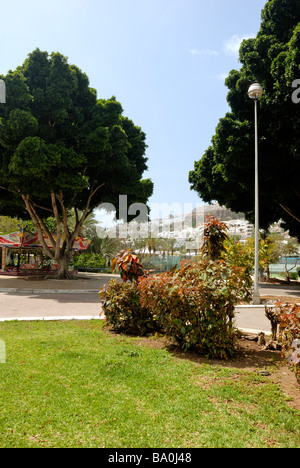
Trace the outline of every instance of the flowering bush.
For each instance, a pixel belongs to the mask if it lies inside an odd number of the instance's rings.
[[[282,355],[292,367],[296,375],[296,379],[300,385],[300,304],[288,304],[280,302],[275,303],[275,310],[280,320],[279,327],[279,336],[282,346]]]
[[[141,297],[141,305],[147,308],[151,313],[156,315],[167,336],[171,337],[184,350],[193,350],[217,358],[228,358],[234,354],[236,341],[233,323],[234,313],[234,307],[239,298],[249,300],[251,296],[251,280],[243,268],[230,266],[222,260],[217,262],[204,259],[196,263],[182,263],[179,270],[155,276],[151,276],[140,279],[138,287]]]

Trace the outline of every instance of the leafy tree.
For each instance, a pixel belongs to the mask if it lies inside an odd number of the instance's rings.
[[[20,230],[19,229],[19,225],[20,223],[18,219],[9,217],[10,216],[0,216],[0,233],[5,234]]]
[[[95,234],[93,233],[96,231],[96,227],[98,223],[95,217],[95,214],[92,212],[86,217],[84,222],[83,222],[79,231],[78,234],[79,235],[83,237],[90,237]],[[75,229],[77,220],[76,219],[76,213],[74,208],[70,211],[68,221],[68,227],[73,230]],[[77,215],[77,216],[82,217],[83,213],[82,211],[78,210]]]
[[[37,49],[28,56],[23,65],[1,77],[6,81],[7,103],[0,106],[0,214],[33,219],[45,254],[59,263],[59,277],[66,277],[75,239],[92,210],[103,202],[113,203],[117,209],[119,194],[127,194],[129,203],[146,203],[153,190],[153,183],[149,180],[142,180],[142,174],[147,168],[145,133],[130,120],[122,115],[122,105],[113,97],[107,100],[97,98],[96,91],[90,87],[88,77],[77,67],[68,63],[67,58],[59,53],[48,54]],[[50,216],[55,218],[57,227],[55,236],[50,232],[43,219]],[[74,210],[75,221],[71,228],[68,222],[70,209]],[[43,239],[43,233],[48,235],[52,248],[48,247]]]
[[[266,230],[271,223],[281,220],[284,228],[300,240],[300,194],[299,187],[300,165],[300,105],[296,105],[291,98],[294,91],[292,86],[300,76],[300,0],[269,0],[263,9],[261,26],[256,38],[245,40],[241,44],[239,57],[242,69],[231,71],[226,81],[229,91],[227,99],[231,109],[219,122],[211,144],[200,161],[195,162],[194,170],[188,175],[191,186],[205,202],[217,201],[222,205],[236,212],[244,212],[248,220],[254,222],[254,111],[253,101],[247,95],[248,88],[254,82],[259,82],[264,88],[264,94],[259,103],[259,164],[260,186],[260,226]]]
[[[287,282],[290,282],[290,272],[297,266],[299,253],[299,245],[296,239],[294,238],[289,238],[287,242],[283,244],[282,245],[281,249],[282,257],[284,258],[285,262],[285,274]],[[288,264],[288,258],[290,257],[294,257],[294,263],[291,265]]]
[[[247,273],[250,274],[253,272],[254,259],[255,255],[255,243],[254,238],[250,238],[243,242],[239,241],[235,243],[233,239],[228,238],[224,244],[224,251],[221,256],[230,264],[246,268]],[[260,239],[259,248],[259,266],[262,271],[266,272],[268,281],[270,278],[270,274],[269,267],[270,265],[279,261],[281,254],[281,244],[277,235],[271,234],[267,234]]]
[[[244,267],[248,275],[251,275],[253,272],[254,258],[255,254],[254,245],[254,239],[250,238],[244,243],[239,241],[235,243],[233,239],[229,238],[224,242],[224,249],[222,253],[222,257],[228,264],[233,265],[240,267]]]
[[[119,239],[110,238],[109,236],[101,237],[98,236],[97,229],[92,229],[93,234],[92,235],[92,240],[90,245],[88,248],[88,252],[98,253],[105,259],[108,265],[109,265],[111,261],[120,250],[121,244]]]
[[[265,233],[265,235],[261,236],[259,247],[259,264],[266,274],[266,279],[270,281],[270,265],[279,262],[281,255],[281,249],[280,234],[272,233]],[[254,245],[254,239],[253,242]]]

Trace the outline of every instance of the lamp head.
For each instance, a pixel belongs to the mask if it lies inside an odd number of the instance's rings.
[[[262,86],[258,83],[254,83],[249,87],[248,94],[249,98],[253,99],[257,99],[261,97],[263,93],[263,89]]]

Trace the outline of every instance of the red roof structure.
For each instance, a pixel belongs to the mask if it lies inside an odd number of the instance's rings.
[[[28,258],[36,251],[42,251],[42,246],[37,233],[32,234],[25,231],[24,226],[20,226],[20,231],[4,235],[0,235],[0,274],[25,274],[30,268],[30,274],[39,273],[41,266],[36,264],[32,265],[24,264],[20,265],[20,253],[24,253],[26,250]],[[81,251],[86,250],[91,242],[92,241],[78,236],[75,240],[73,248],[74,251]],[[14,254],[18,254],[18,264],[16,267],[12,259],[13,265],[7,265],[7,259],[10,251],[13,260]],[[53,249],[52,243],[47,235],[44,235],[44,240],[49,248]],[[50,271],[58,267],[53,264],[51,268],[49,265]],[[62,247],[64,238],[61,238],[61,246]],[[54,234],[53,237],[56,241],[56,237]]]
[[[15,249],[19,248],[24,249],[43,249],[41,244],[37,233],[33,234],[28,233],[20,231],[21,232],[16,232],[5,235],[0,235],[0,247],[12,248]],[[90,239],[85,239],[78,236],[75,241],[74,245],[73,250],[86,250],[88,247],[91,241]],[[44,235],[44,239],[48,247],[52,249],[52,244],[49,239],[47,235]],[[57,236],[53,235],[55,241]],[[63,243],[63,237],[61,243]]]

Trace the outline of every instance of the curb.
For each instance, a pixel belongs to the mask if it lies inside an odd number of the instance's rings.
[[[255,335],[262,332],[263,333],[267,336],[271,336],[273,334],[269,331],[257,329],[237,328],[242,332],[251,334],[255,334]]]
[[[85,321],[96,320],[104,320],[104,317],[96,316],[50,316],[48,317],[16,317],[4,318],[0,318],[0,322],[23,321],[76,321],[74,320],[82,321],[87,320]]]
[[[20,322],[25,321],[23,322],[34,321],[84,321],[101,320],[105,320],[105,318],[102,314],[102,316],[60,316],[38,317],[18,317],[4,318],[0,318],[0,322],[11,322],[16,321]],[[271,332],[263,330],[257,329],[238,328],[241,332],[253,334],[257,334],[261,332],[267,336],[271,336]]]
[[[52,289],[31,289],[9,288],[0,288],[0,293],[8,293],[29,294],[78,294],[76,293],[81,294],[98,293],[100,289],[91,290],[93,289],[79,290],[74,290]]]

